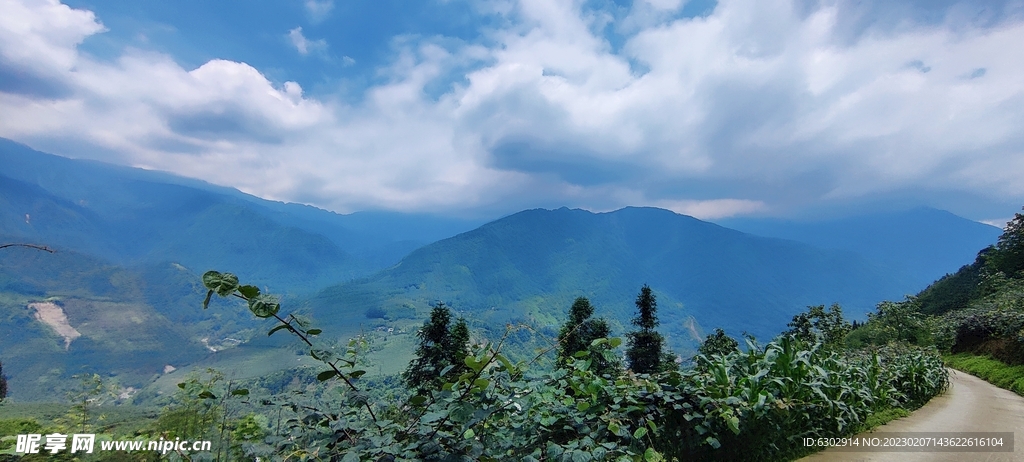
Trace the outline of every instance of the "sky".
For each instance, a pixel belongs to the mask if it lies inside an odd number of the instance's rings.
[[[334,211],[385,210],[485,217],[536,207],[578,207],[600,212],[631,205],[661,207],[707,219],[749,216],[802,217],[926,205],[999,225],[1024,205],[1024,1],[872,0],[602,0],[351,0],[211,1],[0,0],[0,135],[53,154],[173,172],[271,199],[311,204]]]

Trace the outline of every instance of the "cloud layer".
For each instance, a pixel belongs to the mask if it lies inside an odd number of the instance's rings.
[[[297,27],[290,30],[287,37],[290,42],[301,55],[305,55],[315,51],[324,51],[327,47],[327,43],[325,39],[313,40],[307,39],[302,32],[302,27]]]
[[[271,198],[309,203],[344,212],[370,208],[451,212],[568,205],[604,210],[626,205],[656,205],[707,218],[761,212],[778,212],[890,195],[934,193],[932,197],[971,196],[979,209],[1024,200],[1024,49],[1024,23],[1019,2],[999,4],[764,0],[721,0],[708,15],[684,18],[685,1],[639,0],[626,11],[593,9],[570,0],[479,1],[476,11],[490,19],[476,42],[440,37],[397,37],[389,66],[379,69],[380,81],[363,89],[355,102],[329,97],[310,98],[297,82],[273,82],[249,64],[215,59],[193,69],[182,68],[170,55],[128,48],[113,62],[81,54],[77,45],[106,29],[94,14],[47,0],[3,1],[0,31],[0,135],[57,153],[167,170]],[[327,44],[307,40],[298,27],[288,37],[302,55]],[[310,14],[328,14],[330,2],[307,2]]]

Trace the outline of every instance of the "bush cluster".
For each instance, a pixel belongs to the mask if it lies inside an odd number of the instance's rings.
[[[510,325],[500,341],[473,344],[458,366],[449,364],[435,374],[440,380],[426,389],[374,396],[365,389],[358,366],[356,339],[342,354],[316,348],[311,338],[321,332],[278,315],[279,304],[228,274],[208,273],[205,283],[212,293],[245,299],[254,315],[279,321],[270,333],[285,329],[300,338],[327,368],[316,377],[327,386],[306,400],[279,396],[280,402],[264,401],[286,411],[284,423],[260,445],[246,446],[251,454],[276,455],[298,460],[482,460],[569,460],[657,461],[662,460],[781,460],[802,454],[801,437],[842,437],[863,428],[869,413],[915,408],[946,388],[948,376],[935,350],[887,347],[872,351],[850,352],[784,336],[761,347],[748,340],[748,351],[696,356],[700,367],[683,371],[661,371],[651,374],[603,370],[596,365],[617,361],[618,338],[594,338],[588,347],[558,362],[556,369],[537,368],[538,360],[558,345],[540,353],[532,361],[513,362],[502,352],[506,341],[519,327]]]

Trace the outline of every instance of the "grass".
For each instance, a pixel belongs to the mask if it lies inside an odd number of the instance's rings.
[[[67,426],[68,415],[72,405],[60,403],[5,403],[0,406],[0,437],[11,436],[10,432],[21,427],[22,422],[34,422],[47,431],[61,429]],[[137,431],[143,430],[154,423],[160,411],[159,407],[127,405],[117,406],[110,405],[96,407],[91,410],[93,417],[90,424],[96,433],[106,432],[121,434],[132,434]]]
[[[909,416],[911,414],[908,410],[901,408],[890,408],[877,412],[875,412],[868,416],[858,429],[856,433],[859,433],[872,430],[875,428],[897,419]]]
[[[997,386],[1014,392],[1024,397],[1024,365],[1016,366],[1011,366],[988,356],[980,356],[967,353],[943,356],[944,361],[948,366],[979,377]]]
[[[851,437],[862,433],[871,431],[878,427],[897,419],[909,416],[911,412],[902,408],[888,408],[883,410],[871,413],[864,421],[859,424],[846,436]],[[811,446],[798,449],[778,460],[797,460],[825,450],[825,447],[819,447]]]

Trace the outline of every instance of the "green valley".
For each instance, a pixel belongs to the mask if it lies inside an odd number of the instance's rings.
[[[68,431],[74,422],[107,438],[201,437],[217,442],[217,460],[289,453],[313,460],[332,453],[365,459],[464,456],[481,460],[603,457],[625,460],[732,459],[741,446],[756,460],[780,460],[806,453],[795,441],[779,435],[846,435],[911,411],[945,388],[940,351],[1018,355],[1015,342],[1020,296],[1019,276],[1007,261],[1007,233],[969,265],[921,290],[929,267],[943,265],[980,243],[997,241],[993,228],[940,212],[921,210],[797,228],[762,223],[765,238],[662,209],[629,207],[601,213],[569,208],[526,210],[477,226],[468,220],[378,213],[339,215],[302,205],[275,203],[167,175],[52,157],[8,142],[0,192],[0,238],[5,242],[47,245],[54,253],[23,247],[0,249],[0,361],[8,390],[0,428]],[[468,327],[468,338],[450,354],[460,358],[428,370],[444,379],[415,391],[401,380],[410,363],[424,353],[424,321],[440,302]],[[637,292],[643,285],[657,302],[656,338],[664,338],[666,362],[648,375],[628,371]],[[559,350],[559,338],[579,327],[565,324],[568,307],[584,296],[605,327],[580,354]],[[236,279],[203,279],[209,269],[236,273]],[[10,454],[11,435],[0,441],[0,454]],[[907,233],[922,236],[916,248]]]

